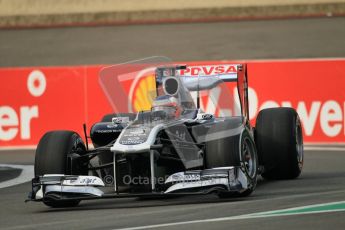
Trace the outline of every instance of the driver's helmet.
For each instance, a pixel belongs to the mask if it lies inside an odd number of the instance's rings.
[[[165,96],[158,96],[153,102],[152,108],[152,112],[164,111],[168,117],[173,118],[178,118],[180,115],[182,111],[177,99],[173,96],[167,95],[163,95]]]

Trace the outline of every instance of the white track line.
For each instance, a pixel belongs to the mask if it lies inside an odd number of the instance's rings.
[[[32,165],[20,165],[4,164],[0,164],[0,167],[7,167],[11,168],[20,169],[22,170],[19,176],[13,179],[8,180],[3,182],[0,182],[0,189],[24,183],[30,181],[34,176],[34,166]]]
[[[195,224],[204,223],[217,222],[237,220],[252,219],[262,218],[277,217],[296,215],[303,215],[314,214],[325,213],[340,212],[344,212],[345,209],[328,210],[310,211],[298,213],[288,213],[274,214],[278,212],[290,211],[307,208],[310,208],[344,203],[344,201],[338,201],[340,202],[335,202],[320,204],[313,205],[303,206],[292,208],[277,210],[262,212],[248,214],[236,216],[228,217],[216,218],[197,220],[179,222],[160,224],[126,228],[114,229],[115,230],[132,230],[147,229],[160,228],[176,226],[183,225]]]
[[[33,150],[37,148],[37,146],[35,145],[25,145],[21,146],[0,146],[0,151],[16,150]]]
[[[340,151],[345,152],[345,147],[335,147],[319,146],[304,146],[304,150],[311,151]]]

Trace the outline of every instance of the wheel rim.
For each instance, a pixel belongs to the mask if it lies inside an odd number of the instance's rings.
[[[303,141],[302,130],[301,125],[299,119],[297,120],[296,129],[296,144],[297,156],[298,166],[300,170],[302,170],[303,164],[304,153],[303,149]]]
[[[247,137],[243,140],[242,145],[242,161],[244,165],[245,169],[247,173],[250,178],[254,178],[256,174],[257,168],[257,159],[255,154],[255,150],[250,139]]]

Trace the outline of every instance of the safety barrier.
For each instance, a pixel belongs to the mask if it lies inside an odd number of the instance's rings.
[[[12,146],[35,146],[45,131],[63,129],[74,130],[82,134],[82,124],[86,123],[88,127],[101,119],[103,115],[113,112],[113,108],[109,103],[99,83],[98,74],[103,65],[95,66],[49,67],[7,68],[0,68],[0,147]],[[345,143],[345,59],[312,59],[306,60],[248,61],[250,116],[254,124],[258,112],[264,108],[282,106],[292,107],[296,108],[303,123],[305,142],[314,143]],[[238,63],[231,61],[207,61],[186,63],[193,66],[207,65],[213,68],[230,63]],[[132,94],[125,98],[119,98],[119,100],[135,100]],[[125,112],[131,108],[127,107],[116,109]],[[209,112],[215,112],[210,108],[204,108]],[[135,89],[136,85],[129,86]]]

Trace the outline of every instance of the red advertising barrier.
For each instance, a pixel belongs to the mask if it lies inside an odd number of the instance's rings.
[[[99,83],[98,75],[102,66],[77,66],[73,67],[43,67],[21,68],[0,68],[0,147],[12,146],[29,146],[36,145],[41,137],[46,131],[63,129],[74,130],[82,134],[82,124],[86,123],[88,127],[100,120],[102,116],[113,111]],[[257,113],[264,108],[281,106],[294,107],[298,112],[303,123],[305,142],[316,143],[345,142],[345,59],[321,60],[314,60],[252,61],[248,61],[250,116],[254,125]],[[230,61],[214,61],[210,62],[195,62],[186,64],[201,66],[206,64],[212,68],[234,62]],[[131,88],[138,87],[132,84]]]

